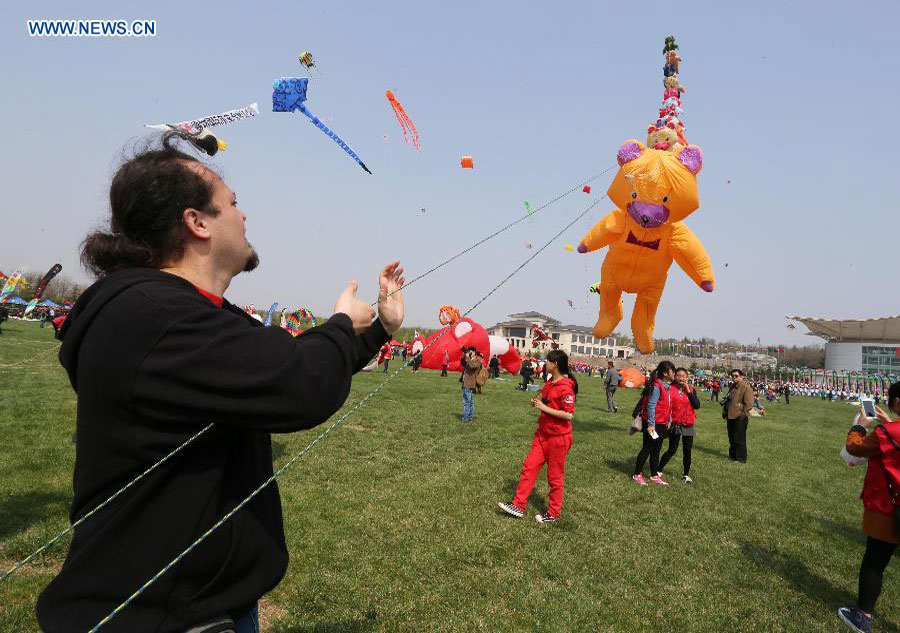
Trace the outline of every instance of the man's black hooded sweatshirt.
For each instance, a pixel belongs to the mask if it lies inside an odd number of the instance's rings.
[[[278,327],[264,327],[228,301],[219,309],[185,279],[153,269],[130,269],[111,274],[94,284],[79,298],[63,327],[60,359],[77,394],[77,439],[73,502],[69,518],[74,522],[211,422],[216,426],[75,530],[63,568],[38,598],[38,624],[48,633],[89,630],[273,473],[270,434],[296,431],[320,424],[341,407],[349,393],[352,375],[362,368],[390,338],[378,320],[362,336],[355,336],[349,316],[340,314],[296,338]],[[104,627],[104,631],[180,632],[217,616],[243,613],[283,578],[288,561],[278,489],[273,483]]]

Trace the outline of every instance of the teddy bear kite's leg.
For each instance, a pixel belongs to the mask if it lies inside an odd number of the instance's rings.
[[[608,336],[620,322],[623,316],[623,309],[621,297],[623,291],[614,285],[601,280],[601,284],[599,288],[600,304],[598,319],[593,329],[592,333],[595,338],[604,338]]]
[[[636,346],[642,353],[647,354],[652,353],[655,347],[653,337],[656,313],[664,287],[660,287],[646,289],[638,293],[636,299],[631,322],[632,332]]]

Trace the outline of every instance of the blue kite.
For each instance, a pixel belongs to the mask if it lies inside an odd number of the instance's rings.
[[[313,124],[330,137],[368,173],[372,173],[366,166],[357,154],[338,136],[326,126],[320,120],[305,107],[304,102],[307,98],[306,94],[309,78],[283,77],[276,80],[273,85],[272,104],[273,112],[291,112],[298,110],[308,117]]]
[[[273,316],[279,305],[276,301],[271,306],[265,318],[264,322],[264,326],[268,327],[272,325]]]

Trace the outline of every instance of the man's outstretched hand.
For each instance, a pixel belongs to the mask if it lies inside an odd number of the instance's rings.
[[[353,324],[354,332],[358,335],[368,329],[372,322],[374,317],[374,312],[370,305],[357,298],[356,294],[358,289],[358,285],[356,281],[352,281],[347,286],[337,300],[334,310],[335,313],[343,313],[350,317]]]
[[[388,333],[392,334],[398,330],[402,324],[404,313],[403,299],[401,290],[405,283],[403,275],[403,269],[398,261],[387,265],[380,274],[379,281],[378,314],[383,326]]]

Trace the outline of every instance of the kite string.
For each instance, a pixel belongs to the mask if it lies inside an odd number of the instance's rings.
[[[8,364],[0,365],[0,369],[8,369],[18,367],[32,362],[47,356],[60,348],[60,344],[56,344],[51,347],[40,352],[32,357]]]
[[[385,385],[405,369],[407,365],[402,366],[386,378],[374,389],[337,420],[329,426],[311,442],[281,467],[213,525],[112,611],[88,632],[94,633],[111,620],[129,605],[157,580],[198,546],[210,535],[251,501],[264,489],[301,458],[352,414],[383,389]],[[526,259],[464,313],[464,318],[490,297],[566,231],[588,213],[600,202],[602,198],[595,201],[551,238],[533,255]],[[423,351],[435,343],[451,329],[447,328],[444,332],[428,345]]]
[[[120,495],[138,481],[154,470],[165,461],[183,449],[188,444],[211,428],[215,423],[211,423],[208,427],[171,452],[116,492],[99,506],[95,508],[79,522],[92,515]],[[521,222],[525,218],[520,218],[479,241],[474,245],[460,252],[410,281],[404,285],[404,289],[409,287],[413,283],[422,279],[463,255]],[[0,581],[6,579],[15,571],[38,554],[46,550],[50,545],[72,529],[76,523],[40,548],[10,570],[0,577]],[[609,171],[614,167],[610,167],[537,208],[534,213],[541,211]],[[579,218],[595,207],[605,196],[591,205]],[[541,249],[525,262],[530,260],[544,249]],[[378,305],[376,300],[371,306]],[[58,349],[58,345],[51,349]],[[391,296],[393,292],[385,296]]]
[[[211,423],[169,453],[160,460],[148,468],[92,510],[76,521],[67,528],[59,533],[27,557],[18,562],[11,568],[0,576],[0,581],[4,580],[48,548],[59,539],[72,531],[79,525],[88,519],[149,474],[212,428],[215,423]]]
[[[385,298],[389,297],[396,292],[409,288],[410,286],[464,255],[516,225],[535,215],[542,210],[549,207],[562,199],[617,167],[614,165],[598,173],[586,180],[580,183],[546,203],[535,209],[530,213],[504,226],[472,245],[466,248],[409,281],[404,284],[403,288],[399,289],[387,294]],[[598,198],[597,202],[606,198],[605,194],[602,198]],[[374,307],[378,303],[377,301],[370,304]]]

